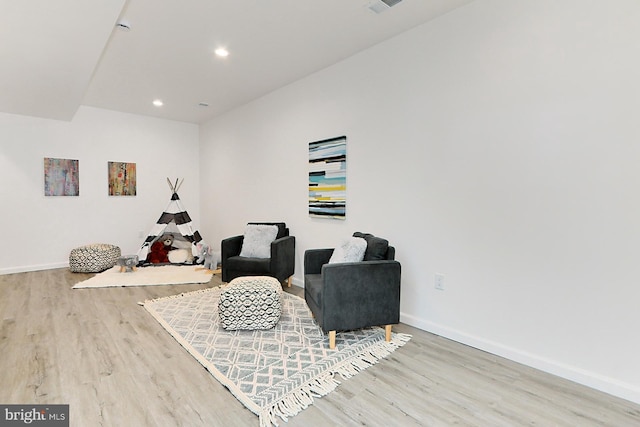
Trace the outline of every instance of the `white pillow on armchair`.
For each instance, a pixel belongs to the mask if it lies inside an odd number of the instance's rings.
[[[278,231],[277,225],[248,224],[245,231],[240,257],[265,258],[271,258],[271,244],[276,238]]]
[[[363,260],[367,245],[365,238],[355,237],[350,237],[339,246],[335,248],[331,257],[329,263],[359,262]]]

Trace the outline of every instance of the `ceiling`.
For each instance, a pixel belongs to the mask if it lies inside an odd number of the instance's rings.
[[[29,0],[0,0],[0,112],[64,120],[71,120],[80,105],[84,105],[193,123],[203,122],[335,63],[360,51],[468,3],[473,0],[404,0],[380,13],[373,12],[369,6],[382,4],[380,0]],[[225,58],[217,57],[213,51],[224,46],[231,53]],[[125,22],[132,28],[126,32],[117,26],[117,22]],[[165,104],[156,108],[151,102],[160,98]]]

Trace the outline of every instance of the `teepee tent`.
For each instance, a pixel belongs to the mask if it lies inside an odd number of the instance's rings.
[[[142,264],[146,260],[152,244],[164,234],[169,233],[173,234],[176,242],[181,241],[188,242],[188,244],[201,241],[202,239],[199,232],[193,230],[192,221],[189,215],[182,205],[177,192],[183,181],[178,184],[178,179],[174,185],[167,177],[167,181],[171,189],[172,193],[171,199],[169,204],[149,233],[138,253],[138,259]]]

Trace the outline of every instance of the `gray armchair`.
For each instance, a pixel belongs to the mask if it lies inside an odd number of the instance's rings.
[[[305,251],[304,260],[305,299],[316,320],[324,332],[329,332],[330,348],[335,348],[336,332],[384,325],[386,330],[386,340],[390,342],[392,325],[399,323],[401,265],[395,259],[395,248],[388,245],[387,241],[368,234],[354,233],[354,237],[364,237],[368,245],[362,262],[328,263],[332,255],[334,249],[312,249]]]
[[[295,265],[295,237],[290,235],[285,223],[248,223],[255,224],[274,225],[278,227],[276,238],[271,244],[269,258],[257,258],[240,256],[245,235],[233,236],[221,241],[221,265],[223,282],[229,282],[237,277],[246,276],[268,276],[277,278],[281,283],[286,280],[289,287],[291,286],[291,279],[294,273]]]

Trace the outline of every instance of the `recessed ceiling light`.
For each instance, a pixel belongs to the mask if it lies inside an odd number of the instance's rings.
[[[163,106],[163,101],[159,99],[157,99],[153,101],[153,105],[157,107],[159,107]]]
[[[229,54],[229,52],[224,48],[219,48],[214,51],[217,56],[223,57],[227,57]]]

